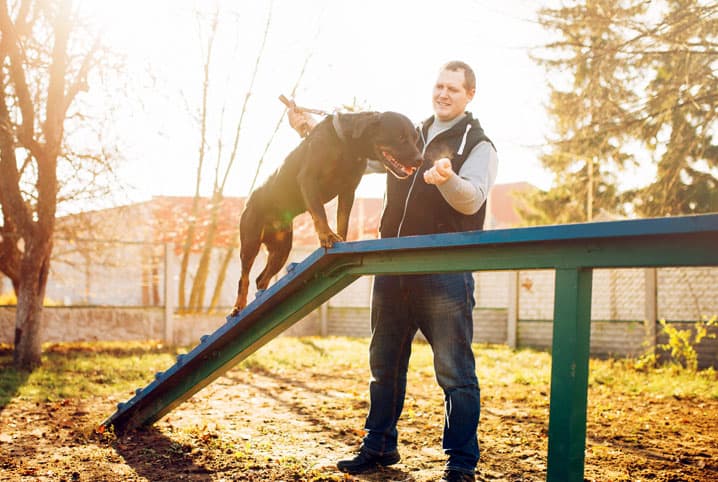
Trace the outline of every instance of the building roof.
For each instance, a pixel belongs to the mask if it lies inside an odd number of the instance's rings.
[[[113,234],[108,230],[104,236],[131,241],[139,241],[155,243],[170,243],[174,245],[176,252],[180,252],[185,241],[192,216],[194,197],[185,196],[157,196],[148,201],[84,214],[111,226]],[[528,183],[496,184],[490,193],[487,209],[486,230],[516,226],[520,221],[516,207],[518,202],[513,193],[537,188]],[[378,237],[383,200],[376,198],[356,198],[351,213],[348,240],[374,239]],[[246,201],[245,197],[225,197],[218,207],[217,223],[213,244],[220,247],[229,247],[238,244],[239,220]],[[210,198],[199,198],[193,238],[193,249],[200,250],[205,243],[209,230],[214,206]],[[311,218],[307,212],[294,219],[294,247],[318,247],[318,241]],[[336,199],[325,205],[330,226],[336,226]]]
[[[486,229],[499,229],[520,226],[521,220],[518,209],[525,204],[517,195],[518,193],[531,192],[539,189],[528,182],[516,182],[518,183],[495,184],[490,193],[487,206],[487,216],[485,226]]]
[[[184,244],[191,217],[193,202],[193,197],[180,197],[158,196],[149,201],[152,207],[153,223],[155,227],[155,241],[163,243],[173,243],[178,248]],[[383,200],[374,198],[357,198],[351,212],[348,240],[377,238]],[[228,247],[238,243],[239,220],[247,198],[229,197],[223,199],[219,211],[218,222],[214,242],[215,246]],[[318,240],[313,225],[313,221],[308,213],[303,213],[294,219],[294,246],[318,246]],[[196,220],[193,245],[198,249],[204,242],[210,226],[213,206],[210,199],[200,198],[198,208],[198,215]],[[326,205],[327,216],[331,227],[336,225],[336,199]]]

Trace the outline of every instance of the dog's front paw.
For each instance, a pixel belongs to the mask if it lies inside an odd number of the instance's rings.
[[[331,231],[327,232],[329,233],[319,235],[320,243],[322,247],[327,248],[331,248],[334,243],[344,241],[342,237],[335,233]]]

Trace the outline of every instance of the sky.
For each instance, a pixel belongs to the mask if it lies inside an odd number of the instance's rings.
[[[417,123],[431,115],[431,92],[439,67],[448,60],[465,60],[477,73],[477,95],[469,106],[497,147],[500,162],[497,183],[528,182],[548,190],[552,176],[541,167],[538,157],[549,131],[545,108],[548,91],[545,72],[529,56],[531,49],[547,42],[547,35],[534,20],[536,7],[543,2],[466,0],[437,3],[402,0],[296,0],[252,1],[128,0],[124,2],[89,0],[83,5],[98,23],[108,45],[125,58],[126,87],[116,89],[121,107],[114,117],[112,129],[123,159],[118,173],[131,201],[159,195],[190,196],[194,193],[200,137],[198,114],[201,104],[203,48],[206,44],[208,20],[217,4],[221,13],[213,53],[210,79],[207,169],[203,174],[201,194],[211,194],[215,161],[220,158],[220,172],[226,168],[243,102],[250,88],[251,74],[261,49],[262,55],[241,128],[236,157],[224,193],[227,197],[247,195],[260,158],[285,108],[277,99],[280,94],[289,96],[306,63],[295,97],[299,105],[330,111],[353,102],[368,110],[401,112]],[[301,140],[284,119],[258,173],[259,182],[266,178]],[[358,196],[382,197],[384,185],[383,175],[366,175],[358,190]],[[263,48],[262,41],[270,7],[271,21]],[[198,10],[205,20],[196,20]]]

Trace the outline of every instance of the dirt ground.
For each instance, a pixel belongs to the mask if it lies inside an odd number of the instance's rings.
[[[402,462],[372,475],[349,477],[337,472],[335,461],[353,452],[360,442],[368,402],[366,396],[367,368],[332,363],[319,367],[289,366],[274,370],[251,364],[233,369],[149,429],[120,436],[94,431],[98,423],[111,414],[118,400],[94,398],[36,403],[15,399],[0,411],[0,480],[23,481],[251,481],[286,480],[426,481],[439,479],[444,461],[440,440],[443,417],[442,396],[428,370],[412,373],[400,430]],[[590,390],[585,478],[590,481],[718,481],[718,401],[622,395],[597,384]],[[547,443],[548,386],[509,384],[497,380],[482,382],[481,459],[476,479],[488,481],[532,481],[545,479]]]

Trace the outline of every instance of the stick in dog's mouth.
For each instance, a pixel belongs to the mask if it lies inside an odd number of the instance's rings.
[[[382,155],[387,164],[391,169],[388,170],[396,177],[400,179],[403,179],[411,175],[416,171],[415,167],[406,166],[397,161],[394,157],[389,151],[385,150],[381,150]]]

